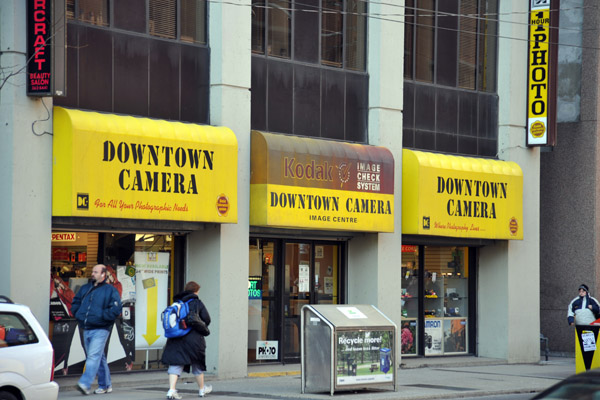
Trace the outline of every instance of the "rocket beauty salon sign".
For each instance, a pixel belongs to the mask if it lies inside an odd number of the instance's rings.
[[[51,61],[51,37],[52,33],[51,18],[51,0],[27,0],[27,95],[36,96],[49,96],[52,94],[51,89],[52,74]]]

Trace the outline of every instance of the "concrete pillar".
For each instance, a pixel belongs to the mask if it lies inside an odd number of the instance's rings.
[[[499,23],[498,82],[499,108],[499,142],[498,157],[502,160],[513,161],[519,164],[523,172],[523,221],[519,221],[524,231],[524,240],[501,241],[494,245],[482,248],[480,252],[478,276],[478,348],[480,356],[506,359],[511,363],[538,362],[540,357],[540,320],[539,316],[540,304],[539,217],[540,149],[526,147],[527,51],[528,3],[500,2],[500,15],[511,15],[513,23]]]
[[[52,98],[27,97],[26,92],[26,70],[22,69],[26,63],[26,2],[18,0],[0,1],[0,186],[2,193],[0,197],[0,284],[0,294],[10,297],[13,301],[28,305],[47,332],[49,324],[49,284],[51,257],[52,154]]]
[[[227,3],[209,2],[209,33],[211,52],[211,65],[210,120],[212,125],[227,126],[235,132],[238,142],[238,199],[238,224],[208,226],[205,230],[191,233],[188,243],[187,276],[199,282],[202,287],[200,294],[212,316],[211,334],[207,339],[207,368],[222,378],[242,377],[247,375],[248,284],[249,242],[249,189],[250,167],[250,94],[251,50],[251,2],[247,0],[232,1]]]
[[[369,115],[368,136],[369,144],[387,147],[392,152],[395,161],[394,178],[394,233],[367,234],[356,237],[349,242],[348,253],[348,282],[349,304],[372,304],[376,306],[399,326],[401,322],[401,221],[402,187],[402,106],[403,76],[402,72],[404,33],[403,17],[397,15],[398,7],[402,8],[405,1],[401,0],[397,4],[369,3],[369,15],[387,15],[382,19],[369,19],[368,52],[369,94]],[[400,356],[399,340],[396,345],[398,358]]]

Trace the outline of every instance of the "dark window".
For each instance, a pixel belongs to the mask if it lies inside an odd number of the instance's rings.
[[[362,0],[349,0],[347,4],[345,37],[346,41],[345,63],[347,68],[361,71],[365,69],[366,63],[366,38],[364,33],[366,32],[366,3]]]
[[[339,0],[322,0],[322,6],[321,45],[321,62],[326,65],[338,67],[342,67],[343,41],[342,27],[343,21],[342,10],[343,4]]]
[[[487,0],[484,7],[480,7],[480,31],[486,35],[480,36],[479,44],[478,73],[478,87],[480,91],[489,92],[496,92],[496,62],[497,46],[498,22],[496,17],[498,10],[498,5],[496,0]]]
[[[137,32],[168,39],[178,39],[184,42],[203,44],[207,44],[207,0],[66,0],[66,12],[68,20],[75,20],[92,24]],[[114,21],[109,20],[111,11],[114,16]]]
[[[177,7],[176,0],[150,0],[149,7],[149,34],[163,38],[174,39],[177,37],[177,28],[176,24],[177,20]]]
[[[413,66],[414,52],[413,48],[414,42],[414,0],[405,0],[405,29],[404,52],[404,77],[411,79],[413,75]]]
[[[291,28],[291,17],[290,0],[270,0],[269,5],[268,14],[269,18],[268,31],[268,55],[271,56],[286,58],[290,58],[291,54],[290,48]]]
[[[308,0],[294,4],[289,0],[255,0],[252,4],[252,52],[282,58],[292,58],[299,61],[315,63],[333,67],[364,71],[366,67],[366,55],[367,3],[363,0]],[[292,35],[292,27],[295,23],[297,27]],[[315,21],[312,15],[318,15],[319,20]],[[313,51],[320,48],[316,56]]]
[[[252,51],[258,53],[264,54],[265,50],[265,0],[254,0],[252,4]]]
[[[186,42],[206,44],[206,33],[205,29],[206,11],[206,0],[181,0],[181,29],[180,40]]]
[[[434,46],[435,0],[419,0],[416,12],[416,42],[415,47],[416,51],[415,64],[415,79],[422,81],[433,82]]]
[[[459,55],[458,74],[458,86],[462,88],[476,90],[475,83],[476,66],[477,54],[477,19],[473,16],[477,16],[477,0],[461,0],[460,13]]]
[[[76,15],[78,20],[95,25],[105,26],[109,26],[109,0],[79,0],[76,5],[76,0],[67,0],[67,19],[75,19]]]
[[[496,93],[497,83],[498,0],[405,0],[405,27],[404,96],[403,145],[419,149],[491,157],[495,157],[498,140],[498,97]]]
[[[210,53],[207,45],[206,19],[207,0],[67,0],[68,27],[67,32],[68,69],[74,73],[68,75],[67,97],[55,97],[55,104],[70,107],[199,123],[209,123],[209,84]],[[107,25],[98,27],[98,18],[92,19],[91,15],[109,15],[108,10],[112,19],[101,18]]]
[[[406,0],[404,76],[408,79],[470,90],[495,92],[496,88],[497,41],[498,27],[498,0]]]

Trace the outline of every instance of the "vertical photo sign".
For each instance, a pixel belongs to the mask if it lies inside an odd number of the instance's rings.
[[[51,84],[52,80],[52,74],[51,39],[52,35],[51,14],[51,0],[27,0],[27,74],[26,78],[27,84],[27,95],[34,96],[50,96],[52,92]]]
[[[549,85],[551,81],[550,76],[550,0],[531,0],[529,32],[528,90],[527,133],[527,146],[544,146],[549,144]]]

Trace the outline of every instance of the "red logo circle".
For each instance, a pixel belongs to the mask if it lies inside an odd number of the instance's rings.
[[[229,210],[230,206],[229,202],[228,197],[223,194],[220,194],[217,199],[216,205],[217,211],[220,216],[226,216]]]
[[[509,229],[512,236],[513,234],[513,236],[517,234],[519,228],[517,219],[514,217],[512,217],[509,224]]]

